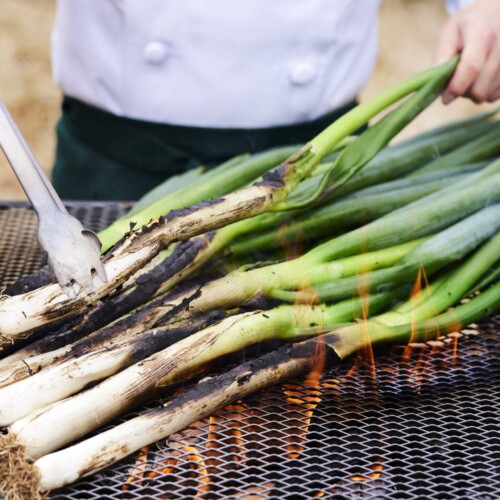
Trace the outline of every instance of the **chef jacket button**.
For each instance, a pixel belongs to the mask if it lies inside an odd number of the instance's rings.
[[[289,72],[289,77],[291,82],[296,85],[306,85],[310,83],[316,78],[317,72],[315,66],[310,63],[302,62],[303,63],[298,63],[292,66]]]
[[[148,43],[144,48],[143,55],[145,60],[149,63],[154,64],[161,64],[167,57],[169,53],[169,49],[167,45],[161,42],[156,41]]]

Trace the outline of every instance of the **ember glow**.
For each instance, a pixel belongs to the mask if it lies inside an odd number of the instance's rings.
[[[351,480],[357,482],[365,482],[380,479],[382,475],[383,469],[383,459],[377,459],[375,464],[371,468],[373,472],[372,472],[367,475],[355,475],[350,477]]]
[[[286,409],[285,418],[293,421],[295,425],[289,427],[285,441],[286,443],[285,448],[288,452],[285,457],[289,459],[297,459],[304,450],[311,421],[317,406],[321,401],[320,378],[313,370],[306,379],[306,390],[302,387],[292,384],[286,384],[283,388],[287,404]]]
[[[376,380],[376,372],[375,359],[369,333],[368,325],[369,313],[370,281],[366,272],[358,276],[358,292],[359,296],[367,299],[362,302],[362,317],[359,319],[363,326],[363,331],[365,339],[365,347],[361,353],[362,356],[367,362],[371,368],[371,376],[373,380]]]
[[[129,477],[126,480],[126,484],[122,485],[122,490],[125,491],[129,489],[129,484],[134,483],[138,486],[142,486],[142,482],[141,479],[144,478],[144,473],[147,468],[147,464],[148,458],[149,447],[143,447],[140,451],[140,453],[131,472]]]

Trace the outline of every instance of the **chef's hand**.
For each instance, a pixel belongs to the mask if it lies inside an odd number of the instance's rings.
[[[500,98],[500,0],[476,0],[472,4],[461,9],[448,19],[441,31],[434,60],[437,65],[452,58],[456,53],[461,53],[461,58],[457,68],[442,96],[443,103],[448,104],[459,96],[470,97],[475,103],[490,102]]]

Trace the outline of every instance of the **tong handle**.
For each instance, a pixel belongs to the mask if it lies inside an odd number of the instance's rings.
[[[3,150],[11,166],[31,203],[36,211],[39,218],[42,216],[55,210],[67,213],[66,209],[28,145],[9,112],[4,103],[0,99],[0,146]]]

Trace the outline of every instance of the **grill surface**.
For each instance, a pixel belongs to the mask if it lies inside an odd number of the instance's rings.
[[[500,446],[499,347],[497,335],[500,329],[500,320],[498,316],[435,342],[405,348],[397,347],[376,353],[374,366],[366,357],[359,356],[329,371],[318,381],[307,379],[272,388],[229,406],[209,418],[193,424],[182,432],[138,452],[102,472],[52,494],[56,499],[138,499],[151,498],[174,499],[198,498],[243,499],[283,498],[376,499],[494,499],[500,496]],[[36,217],[25,207],[0,206],[0,283],[5,284],[38,267],[42,262],[35,240]],[[124,205],[114,204],[72,204],[69,209],[91,228],[102,228],[126,209]]]

